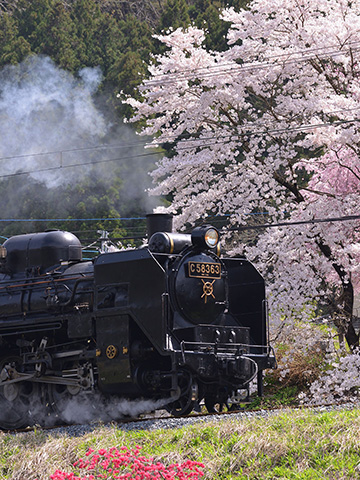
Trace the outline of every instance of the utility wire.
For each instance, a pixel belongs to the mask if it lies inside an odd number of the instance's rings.
[[[8,174],[0,175],[0,179],[36,173],[46,172],[65,169],[78,167],[85,166],[91,166],[104,163],[127,160],[143,157],[158,155],[158,152],[153,152],[151,153],[147,153],[134,155],[126,157],[119,157],[110,159],[96,160],[90,162],[76,163],[71,164],[67,165],[62,165],[31,170],[29,171],[20,171]]]
[[[146,217],[113,217],[107,218],[102,218],[58,218],[36,219],[15,219],[17,218],[0,219],[0,222],[56,222],[54,221],[63,222],[89,221],[120,221],[146,220]]]
[[[291,58],[291,60],[302,61],[308,61],[310,54],[310,58],[318,58],[321,56],[336,54],[343,54],[348,52],[343,50],[340,48],[358,46],[360,45],[360,41],[354,41],[352,42],[345,42],[339,49],[337,45],[330,45],[316,48],[285,52],[281,54],[267,56],[263,61],[254,65],[254,60],[242,62],[238,64],[230,63],[223,63],[215,65],[210,65],[199,67],[180,69],[175,72],[163,73],[156,73],[151,76],[154,77],[176,77],[179,75],[205,71],[206,73],[211,69],[227,67],[234,67],[251,70],[254,66],[259,67],[262,65],[266,67],[270,65],[276,66],[277,64],[272,61],[280,60],[283,58]],[[295,56],[300,56],[300,59],[292,58]],[[151,79],[145,81],[151,83]],[[282,65],[287,63],[285,60]],[[330,52],[324,51],[330,49]],[[307,58],[302,59],[304,56]]]
[[[220,233],[233,232],[237,231],[252,230],[260,230],[269,228],[294,226],[310,224],[341,222],[360,220],[360,215],[347,215],[349,216],[335,217],[323,218],[310,220],[287,222],[282,222],[269,224],[251,225],[245,225],[237,227],[226,227],[220,230]],[[127,235],[119,237],[109,237],[109,241],[135,240],[145,238],[147,234],[146,232],[133,235]],[[89,231],[80,231],[77,233],[89,233]],[[0,238],[8,239],[7,238],[0,235]],[[97,243],[98,239],[93,242],[93,243]]]
[[[143,141],[139,140],[135,141],[132,143],[110,144],[101,144],[92,146],[84,147],[80,147],[57,150],[45,152],[39,152],[24,154],[11,155],[0,157],[0,161],[20,158],[34,157],[55,155],[59,155],[67,153],[73,153],[100,150],[122,149],[125,148],[134,148],[145,144],[149,141],[144,139]]]
[[[206,147],[218,144],[224,144],[233,141],[237,138],[246,137],[244,138],[260,135],[266,135],[279,134],[291,132],[301,132],[314,129],[343,125],[360,121],[360,118],[354,118],[350,119],[318,124],[301,125],[297,127],[289,128],[280,128],[269,130],[243,132],[239,133],[230,133],[226,135],[192,139],[192,141],[202,142],[200,145],[182,146],[177,148],[178,151],[187,150],[198,147]],[[76,163],[31,170],[32,171],[20,171],[8,174],[0,175],[0,179],[36,173],[86,166],[92,166],[98,164],[127,160],[144,157],[159,155],[159,152],[152,152],[124,157],[120,157],[108,159],[96,160],[90,162]],[[203,142],[208,140],[215,139],[204,146]],[[219,138],[224,138],[220,142]]]
[[[360,215],[347,215],[349,216],[335,217],[323,218],[310,220],[298,221],[286,222],[282,222],[269,224],[251,225],[247,225],[236,227],[226,227],[220,230],[220,233],[232,232],[236,231],[249,230],[264,229],[277,227],[288,226],[293,226],[309,224],[340,222],[360,220]],[[146,237],[146,232],[142,235],[131,236],[117,237],[112,237],[108,239],[112,241],[126,239],[138,239]]]
[[[271,228],[286,226],[296,226],[301,225],[322,223],[341,222],[349,221],[360,220],[360,215],[351,215],[347,216],[339,217],[323,218],[303,221],[287,222],[283,222],[270,224],[252,225],[247,225],[236,227],[226,227],[220,230],[220,233],[233,232],[237,231],[250,230],[261,230]],[[146,237],[146,231],[143,235],[139,235],[119,237],[110,237],[109,240],[114,242],[119,241],[131,239],[142,239]]]
[[[83,151],[104,150],[141,147],[147,144],[149,147],[157,148],[157,144],[147,143],[148,139],[143,141],[140,140],[135,143],[111,144],[104,144],[88,147],[84,147],[42,152],[23,154],[0,157],[0,161],[34,157],[57,155],[61,156],[66,153],[74,153]],[[233,133],[217,135],[211,135],[203,137],[200,137],[198,133],[192,134],[168,135],[164,138],[161,138],[159,144],[170,143],[173,141],[186,140],[190,142],[209,140],[220,138],[226,138],[230,136],[243,135],[248,135],[248,133],[245,134]],[[360,106],[354,108],[337,110],[328,112],[320,112],[325,116],[332,116],[360,110]],[[246,125],[247,128],[254,126],[266,129],[266,124],[256,124],[252,122]],[[133,159],[144,154],[140,154],[129,157],[122,157],[125,159]],[[311,124],[307,125],[306,124],[302,127],[311,127]],[[61,168],[67,168],[67,165],[61,165]],[[332,125],[335,123],[331,122],[324,125]],[[109,158],[109,161],[114,161],[119,159],[117,158],[113,160]],[[345,122],[352,121],[352,119],[344,121]],[[289,129],[282,129],[282,131],[286,131]],[[293,128],[302,128],[300,126]],[[257,131],[251,133],[257,134]],[[264,131],[269,132],[269,130],[265,130]],[[156,152],[159,154],[162,152]],[[153,155],[153,153],[147,155]]]
[[[229,227],[221,231],[229,232],[234,231],[251,230],[264,229],[277,227],[288,226],[293,226],[309,224],[340,222],[358,220],[360,219],[360,215],[348,215],[350,216],[336,217],[324,218],[309,220],[289,222],[284,222],[269,224],[251,225],[247,225],[236,227]]]
[[[239,64],[229,64],[229,68],[214,72],[205,72],[201,74],[197,73],[199,69],[205,69],[209,67],[202,67],[191,69],[190,68],[186,74],[179,72],[158,74],[162,79],[149,80],[145,80],[142,87],[146,90],[148,87],[161,86],[176,83],[185,80],[202,80],[237,73],[247,73],[268,68],[272,68],[297,63],[307,62],[310,60],[317,60],[330,57],[333,58],[347,53],[346,51],[340,50],[336,50],[331,52],[325,52],[321,54],[308,56],[301,58],[292,58],[288,60],[285,60],[280,63],[274,62],[261,62],[257,63],[251,62]],[[358,52],[360,48],[352,49],[352,52]],[[359,41],[354,43],[359,44]],[[220,63],[218,66],[221,67]]]

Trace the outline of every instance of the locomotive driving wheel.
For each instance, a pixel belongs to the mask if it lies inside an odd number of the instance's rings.
[[[72,404],[75,404],[76,398],[79,393],[79,389],[70,387],[70,389],[67,385],[55,384],[49,384],[48,387],[48,397],[50,406],[55,416],[55,423],[67,424],[73,422],[74,420],[72,417],[71,413],[68,413],[68,408],[70,408]]]
[[[50,407],[53,413],[53,419],[55,423],[68,424],[75,422],[81,418],[85,413],[86,408],[85,403],[82,398],[83,390],[77,383],[72,384],[52,383],[47,385],[47,394]],[[62,367],[62,377],[67,379],[78,380],[79,366],[76,362],[66,362]]]
[[[43,408],[41,390],[39,384],[29,381],[22,381],[10,383],[11,381],[16,379],[18,372],[21,372],[22,363],[21,358],[15,355],[0,358],[0,381],[5,383],[0,389],[0,429],[17,429],[35,424],[39,418]],[[5,381],[9,381],[8,385]]]
[[[52,423],[68,424],[82,422],[88,422],[92,420],[99,420],[101,413],[101,406],[99,402],[103,400],[99,395],[95,396],[92,387],[93,380],[92,377],[92,368],[91,364],[74,362],[69,361],[62,365],[62,374],[61,378],[69,381],[69,383],[59,381],[59,383],[49,383],[47,386],[47,396],[50,407],[52,411]]]

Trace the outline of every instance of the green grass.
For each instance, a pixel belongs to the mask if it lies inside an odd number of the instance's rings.
[[[299,393],[302,391],[296,386],[282,386],[278,384],[280,383],[275,381],[273,385],[268,386],[267,391],[268,389],[267,395],[263,397],[256,397],[248,404],[242,405],[247,409],[252,409],[250,410],[259,409],[276,408],[280,408],[288,406],[299,406]]]
[[[48,480],[50,475],[57,469],[69,472],[73,471],[72,464],[91,447],[95,449],[126,446],[132,448],[140,444],[143,454],[167,465],[189,459],[205,463],[205,479],[230,480],[259,480],[282,479],[287,480],[360,479],[360,408],[351,411],[315,413],[305,410],[294,411],[288,410],[273,414],[267,418],[225,419],[220,423],[200,423],[180,429],[124,432],[115,425],[96,427],[93,432],[76,438],[40,430],[15,436],[0,432],[0,478],[15,480]]]

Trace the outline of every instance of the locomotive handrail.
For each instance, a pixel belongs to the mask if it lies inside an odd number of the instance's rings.
[[[32,333],[36,332],[47,331],[50,329],[60,329],[62,326],[62,322],[40,323],[36,324],[33,328],[29,328],[29,325],[33,327],[33,321],[32,319],[27,322],[25,319],[20,325],[18,321],[15,326],[13,325],[6,325],[0,324],[0,336],[9,336],[14,335],[14,329],[16,332],[16,334],[22,335],[25,333]]]
[[[182,341],[180,344],[180,350],[183,362],[185,363],[185,353],[191,353],[195,355],[201,355],[204,353],[200,351],[190,350],[186,350],[184,345],[192,345],[198,347],[214,347],[214,354],[225,354],[231,351],[238,350],[242,347],[246,347],[247,349],[256,348],[260,348],[264,350],[264,353],[261,354],[257,353],[253,353],[239,352],[239,355],[245,357],[250,358],[262,358],[266,355],[271,358],[275,358],[275,353],[273,348],[269,345],[255,345],[239,343],[230,343],[200,342]],[[274,355],[271,357],[271,352]]]
[[[74,300],[74,298],[77,292],[76,291],[79,284],[83,282],[91,280],[92,279],[88,277],[84,277],[76,280],[70,297],[66,302],[60,303],[57,304],[58,307],[65,307],[71,305],[71,304]]]
[[[271,350],[273,353],[274,351],[273,347],[267,344],[266,345],[248,344],[242,343],[220,342],[204,342],[206,341],[199,342],[195,342],[183,340],[181,343],[181,346],[186,344],[191,345],[197,345],[202,346],[206,345],[213,346],[228,346],[254,348],[259,348]]]
[[[252,362],[255,367],[254,370],[255,370],[253,375],[248,379],[244,382],[243,383],[244,386],[250,384],[254,379],[257,375],[259,371],[259,368],[257,364],[252,358],[246,357],[246,355],[244,355],[242,356],[246,358],[251,362]]]
[[[0,286],[0,290],[7,290],[9,289],[22,287],[29,286],[33,286],[45,284],[49,283],[50,281],[57,282],[64,282],[68,280],[82,280],[86,281],[94,279],[94,275],[88,275],[90,276],[74,277],[70,277],[72,276],[67,277],[55,278],[48,277],[47,280],[37,281],[30,283],[24,283],[24,279],[18,280],[22,282],[22,283],[11,285]],[[30,279],[27,280],[31,280],[31,277]]]
[[[160,268],[163,272],[164,273],[165,273],[165,269],[164,268],[155,257],[153,253],[154,252],[151,252],[148,248],[148,251],[150,255]],[[168,256],[168,254],[164,254],[164,255]]]

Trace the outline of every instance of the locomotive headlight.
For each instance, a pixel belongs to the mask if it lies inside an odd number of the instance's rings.
[[[209,228],[206,232],[204,237],[206,245],[210,248],[215,248],[218,243],[219,239],[219,235],[218,231],[214,228]]]
[[[213,249],[218,245],[219,241],[219,233],[216,228],[208,225],[204,225],[206,226],[196,227],[191,234],[191,239],[194,246],[197,246],[202,248],[206,248]]]

